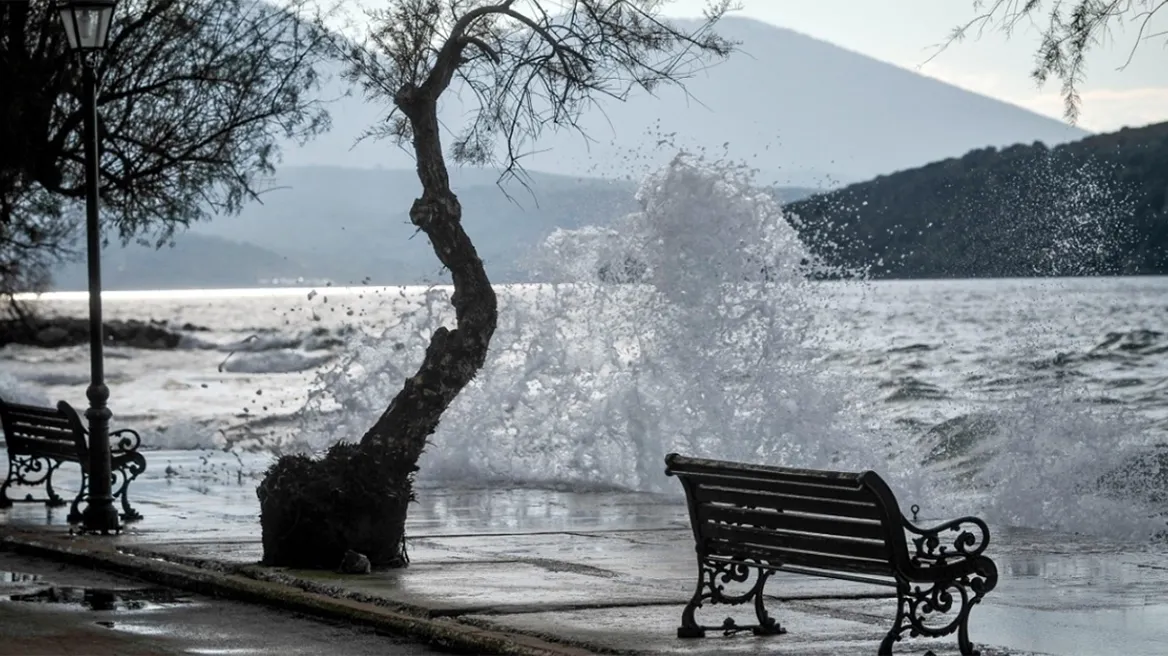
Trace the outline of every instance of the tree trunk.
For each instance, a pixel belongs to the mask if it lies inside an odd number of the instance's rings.
[[[418,174],[423,190],[410,209],[411,222],[428,236],[439,260],[451,272],[454,288],[451,300],[456,313],[456,328],[439,327],[433,335],[421,365],[358,445],[337,445],[320,461],[291,457],[282,458],[268,472],[259,489],[265,563],[279,566],[337,568],[346,549],[366,554],[374,567],[406,566],[404,525],[409,502],[413,500],[413,476],[428,437],[434,432],[444,411],[483,366],[497,322],[497,300],[482,262],[461,224],[461,205],[451,189],[441,145],[436,101],[441,88],[407,86],[398,93],[394,101],[411,122]]]

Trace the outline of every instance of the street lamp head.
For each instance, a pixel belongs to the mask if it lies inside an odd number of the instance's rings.
[[[112,16],[118,0],[58,0],[57,7],[62,19],[70,49],[80,53],[103,50],[107,44]]]

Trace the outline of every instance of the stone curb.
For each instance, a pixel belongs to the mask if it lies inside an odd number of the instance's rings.
[[[257,578],[254,573],[236,574],[225,564],[214,562],[215,568],[176,563],[139,548],[132,554],[118,550],[116,544],[83,537],[10,531],[0,532],[0,550],[107,571],[205,595],[270,606],[321,618],[359,624],[410,638],[443,650],[459,653],[517,656],[593,656],[599,652],[545,640],[528,635],[482,628],[447,617],[431,617],[425,608],[391,607],[304,589],[295,583]]]

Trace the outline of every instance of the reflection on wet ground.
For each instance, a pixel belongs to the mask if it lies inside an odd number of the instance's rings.
[[[176,591],[166,588],[148,588],[115,590],[109,589],[60,586],[50,586],[32,593],[12,594],[7,597],[7,601],[20,602],[62,604],[79,609],[98,611],[143,610],[159,608],[166,605],[189,603],[189,599],[181,598]]]
[[[318,656],[322,654],[352,656],[435,654],[430,649],[362,629],[313,620],[283,612],[155,587],[124,578],[0,552],[0,599],[0,656],[155,656],[187,654],[205,654]]]

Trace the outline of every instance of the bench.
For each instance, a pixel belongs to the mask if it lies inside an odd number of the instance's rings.
[[[33,486],[45,484],[46,498],[38,499],[29,494],[15,501],[30,502],[43,501],[47,507],[58,507],[66,504],[53,488],[53,474],[64,462],[75,462],[80,465],[82,476],[80,490],[72,502],[68,522],[75,523],[82,521],[78,506],[88,492],[89,464],[88,433],[75,409],[62,400],[55,409],[6,402],[0,398],[0,426],[3,430],[8,458],[8,474],[0,490],[0,508],[11,507],[14,500],[7,497],[10,485]],[[124,521],[136,521],[142,517],[128,502],[126,487],[146,469],[146,460],[138,450],[142,439],[133,429],[111,431],[111,466],[113,497],[121,501],[122,511],[121,516]]]
[[[904,517],[888,484],[874,472],[849,473],[776,467],[694,458],[673,454],[666,456],[667,474],[677,476],[685,492],[695,540],[698,564],[698,586],[683,612],[678,638],[703,638],[707,629],[735,632],[750,629],[757,635],[783,634],[787,631],[768,615],[763,602],[766,579],[780,571],[895,587],[898,605],[892,627],[879,647],[879,656],[891,656],[893,645],[907,632],[910,636],[941,637],[956,632],[961,655],[976,656],[968,634],[969,610],[997,585],[996,563],[982,554],[990,542],[986,522],[974,517],[961,518],[930,528],[919,528]],[[729,617],[720,627],[702,626],[695,619],[695,610],[707,603],[737,605],[753,602],[757,625],[739,626]],[[754,571],[758,577],[744,594],[731,594],[725,590],[727,583],[746,584]]]

